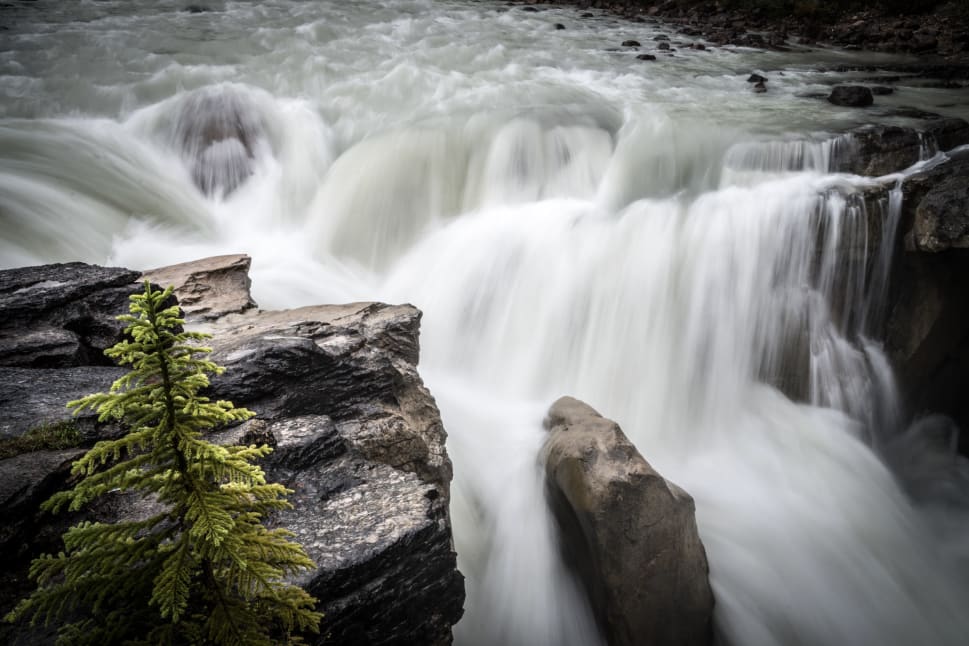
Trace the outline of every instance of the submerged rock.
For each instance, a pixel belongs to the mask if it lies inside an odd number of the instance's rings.
[[[257,418],[217,433],[214,439],[225,443],[265,441],[277,449],[263,464],[268,477],[293,489],[293,510],[282,512],[270,522],[290,528],[318,566],[297,581],[317,597],[326,616],[315,644],[450,644],[452,626],[463,614],[464,589],[453,549],[449,512],[451,464],[445,450],[445,434],[436,405],[417,373],[420,312],[414,307],[364,303],[273,312],[255,311],[248,289],[247,256],[228,256],[157,269],[146,274],[156,281],[176,283],[176,296],[187,302],[189,328],[213,332],[214,360],[228,367],[225,375],[213,379],[211,395],[256,410]],[[1,614],[30,589],[25,569],[39,553],[60,550],[60,533],[80,519],[115,520],[123,514],[137,517],[146,502],[110,495],[82,514],[39,514],[39,504],[67,483],[69,466],[96,439],[117,431],[88,421],[78,449],[35,451],[0,460],[0,559],[10,565],[2,577]],[[64,319],[58,312],[82,309],[95,320],[113,324],[96,346],[101,347],[120,337],[121,324],[112,317],[127,312],[127,295],[139,290],[138,273],[75,264],[0,271],[8,298],[0,298],[0,317],[12,348],[19,347],[17,338],[34,334],[34,326]],[[64,368],[0,367],[0,415],[4,435],[23,434],[33,416],[68,419],[67,399],[107,388],[123,369],[75,364]],[[0,637],[5,643],[53,644],[51,634],[10,626]],[[43,298],[27,299],[17,290],[34,285]],[[11,363],[10,355],[0,352],[0,365]],[[14,351],[14,366],[22,363]]]
[[[189,95],[180,103],[175,119],[175,133],[176,143],[189,167],[195,185],[207,196],[230,193],[240,186],[253,172],[257,140],[265,138],[265,128],[261,115],[248,97],[229,87],[216,86],[197,90]]]
[[[636,450],[617,425],[578,400],[564,396],[552,405],[545,423],[549,433],[544,449],[546,479],[549,501],[560,528],[566,560],[574,568],[589,597],[600,628],[610,646],[649,644],[653,646],[697,646],[711,644],[713,600],[705,551],[698,535],[693,498],[657,473]]]
[[[871,90],[864,86],[840,85],[834,87],[828,97],[828,101],[835,105],[849,107],[866,107],[872,105],[874,100]]]

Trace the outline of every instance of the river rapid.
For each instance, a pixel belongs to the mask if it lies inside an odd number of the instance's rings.
[[[460,645],[583,646],[599,643],[588,608],[558,555],[539,459],[544,412],[560,394],[576,395],[617,421],[655,468],[693,495],[715,596],[718,639],[733,646],[962,646],[969,636],[969,468],[925,437],[945,431],[945,419],[908,419],[877,336],[893,240],[870,242],[860,192],[875,181],[829,172],[844,143],[834,136],[866,121],[900,122],[900,105],[965,117],[968,101],[956,91],[906,86],[868,111],[839,108],[807,95],[827,93],[831,83],[868,74],[824,70],[897,59],[833,51],[692,50],[660,24],[632,24],[562,8],[529,14],[497,2],[411,0],[208,2],[204,13],[185,12],[185,3],[141,0],[6,2],[0,14],[0,191],[0,267],[74,260],[144,269],[221,253],[250,253],[254,297],[263,309],[357,300],[412,302],[424,311],[421,372],[441,407],[455,473],[451,509],[460,568],[467,578],[466,614],[454,631]],[[672,35],[675,53],[647,63],[619,43],[636,38],[651,52],[656,34]],[[769,92],[755,95],[745,80],[751,71],[767,73]],[[882,204],[884,218],[898,216],[898,191]]]

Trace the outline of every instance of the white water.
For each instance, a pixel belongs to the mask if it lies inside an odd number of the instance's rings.
[[[264,308],[361,299],[413,302],[424,311],[421,371],[441,406],[455,468],[452,509],[460,567],[469,579],[466,615],[455,631],[458,644],[585,645],[597,642],[582,596],[559,562],[537,462],[544,411],[559,394],[577,395],[619,422],[652,464],[695,496],[700,531],[710,559],[718,632],[733,646],[964,644],[969,631],[968,468],[952,456],[949,423],[931,417],[906,430],[887,364],[875,337],[889,256],[869,239],[857,196],[862,179],[828,174],[829,137],[865,119],[892,120],[886,111],[853,112],[799,96],[851,75],[820,74],[812,69],[856,60],[838,52],[679,51],[655,64],[607,49],[630,37],[650,45],[659,26],[579,19],[576,11],[505,12],[499,3],[414,0],[343,2],[213,2],[210,14],[186,14],[178,2],[39,2],[0,10],[9,30],[0,32],[0,267],[74,259],[146,268],[218,253],[251,253],[254,296]],[[964,113],[951,91],[906,89],[907,99],[927,108]],[[752,69],[771,71],[767,95],[751,94],[744,79]],[[876,269],[866,283],[860,261],[867,257]]]

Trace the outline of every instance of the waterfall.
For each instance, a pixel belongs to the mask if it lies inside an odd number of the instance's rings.
[[[699,530],[709,557],[719,640],[732,646],[962,645],[969,630],[968,467],[954,453],[952,421],[931,415],[908,425],[880,339],[902,199],[901,177],[877,181],[833,172],[851,144],[838,136],[861,114],[800,98],[798,93],[829,81],[814,71],[818,59],[849,54],[681,50],[649,66],[615,46],[633,33],[644,43],[667,28],[595,18],[584,22],[566,7],[526,14],[499,3],[421,0],[214,2],[212,12],[190,16],[172,2],[79,3],[71,8],[40,0],[13,11],[0,76],[0,267],[71,259],[147,268],[218,253],[250,253],[255,301],[266,308],[366,299],[413,303],[423,310],[421,373],[441,407],[455,472],[451,512],[460,567],[467,577],[468,601],[455,643],[476,645],[585,646],[599,643],[582,591],[563,566],[543,492],[541,421],[549,404],[563,393],[579,397],[618,422],[652,465],[695,497]],[[753,68],[778,69],[768,94],[750,94],[744,79]],[[891,181],[887,199],[871,200],[872,188]],[[914,88],[911,100],[936,100]]]

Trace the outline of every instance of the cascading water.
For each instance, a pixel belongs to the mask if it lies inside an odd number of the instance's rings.
[[[645,43],[663,27],[592,19],[563,8],[530,15],[490,3],[417,0],[214,2],[207,13],[187,14],[177,2],[117,1],[72,4],[41,0],[0,9],[10,28],[0,38],[0,266],[72,259],[145,268],[229,251],[251,253],[254,297],[264,308],[363,299],[413,302],[424,310],[422,373],[441,406],[455,469],[452,510],[459,561],[468,583],[467,615],[455,629],[458,644],[585,645],[599,642],[582,593],[560,563],[537,460],[544,410],[561,393],[581,397],[621,424],[649,461],[696,498],[699,530],[709,555],[719,637],[736,646],[964,644],[969,630],[968,468],[953,456],[951,422],[931,416],[905,429],[890,369],[877,341],[902,192],[896,189],[877,207],[862,199],[874,181],[829,172],[844,142],[823,134],[855,125],[860,114],[796,96],[825,86],[813,64],[849,61],[848,54],[683,50],[655,65],[607,48],[633,35]],[[750,94],[743,79],[751,69],[778,69],[767,94]],[[866,207],[883,209],[884,235],[872,239]],[[952,96],[927,91],[921,100],[948,104]]]

